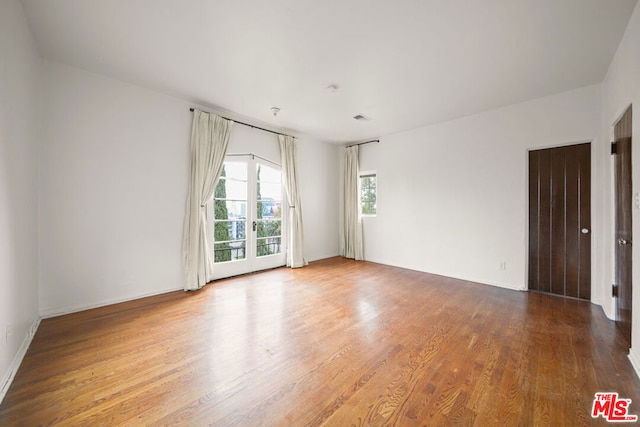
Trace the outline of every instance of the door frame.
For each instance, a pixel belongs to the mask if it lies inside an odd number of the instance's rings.
[[[282,192],[281,231],[281,253],[259,257],[255,256],[256,235],[252,228],[252,223],[248,214],[245,225],[245,239],[247,247],[245,259],[220,263],[213,263],[212,281],[279,267],[286,265],[286,259],[288,248],[288,222],[289,206],[283,183]],[[282,171],[282,166],[278,163],[255,154],[248,154],[225,154],[225,161],[246,162],[248,166],[247,171],[247,211],[253,211],[252,205],[256,200],[256,173],[249,170],[260,163],[267,166],[275,166]],[[250,261],[254,261],[253,267],[249,265]],[[213,240],[211,244],[216,244]],[[251,260],[249,254],[252,254]]]
[[[617,187],[616,158],[612,154],[610,157],[610,169],[612,197],[611,203],[612,211],[611,241],[612,255],[612,273],[611,282],[615,286],[619,286],[617,282],[618,275],[617,270],[617,201]],[[632,242],[633,240],[633,205],[634,195],[637,191],[633,185],[633,104],[629,103],[624,106],[613,121],[610,127],[609,142],[617,142],[615,128],[629,110],[631,111],[631,148],[630,157],[631,167],[630,171],[631,197],[631,209],[629,218],[631,222],[632,232]],[[633,334],[633,307],[632,303],[633,291],[633,248],[632,246],[629,263],[631,263],[630,274],[630,302],[629,337],[625,336],[625,341],[628,339],[627,345],[630,350]],[[618,331],[622,334],[626,332],[620,326],[618,315],[618,298],[613,295],[613,289],[610,295],[612,302],[612,315]]]

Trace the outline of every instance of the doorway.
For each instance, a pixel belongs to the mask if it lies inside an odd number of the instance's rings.
[[[612,145],[612,152],[614,159],[615,205],[615,281],[613,292],[616,308],[616,324],[621,331],[629,348],[631,343],[632,295],[632,165],[631,154],[632,132],[632,109],[630,105],[621,118],[614,126],[614,141]]]
[[[528,290],[588,300],[591,298],[591,216],[590,212],[591,178],[591,144],[586,143],[548,149],[534,150],[529,152],[529,237]]]
[[[214,264],[213,279],[217,279],[244,274],[285,265],[285,251],[282,232],[284,228],[282,175],[280,166],[272,162],[252,155],[246,156],[228,156],[225,160],[219,181],[216,186],[213,197],[207,204],[208,241]]]

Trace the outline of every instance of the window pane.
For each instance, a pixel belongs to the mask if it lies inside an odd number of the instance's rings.
[[[215,200],[214,205],[215,219],[219,220],[230,219],[246,219],[247,204],[246,201]]]
[[[281,237],[271,237],[269,238],[265,238],[257,239],[257,244],[256,253],[258,257],[264,256],[281,253]]]
[[[216,243],[214,246],[214,262],[216,263],[244,259],[246,258],[245,241],[235,241],[237,242]]]
[[[366,215],[369,214],[375,214],[376,212],[376,207],[374,204],[368,203],[363,203],[362,206],[362,213]]]
[[[280,236],[281,234],[281,220],[257,220],[257,238]]]
[[[280,170],[259,164],[257,166],[257,182],[256,186],[257,208],[256,214],[258,219],[267,218],[280,218],[282,207],[282,192],[281,175]]]
[[[282,185],[279,183],[271,183],[257,182],[257,194],[258,200],[269,200],[282,201]]]
[[[226,199],[243,200],[247,200],[247,186],[246,182],[238,181],[228,180],[224,178],[220,178],[218,182],[213,196],[217,199]]]
[[[214,238],[215,242],[219,242],[233,240],[242,240],[246,238],[246,221],[214,221]]]
[[[274,183],[281,184],[281,170],[277,169],[267,166],[259,164],[257,167],[258,176],[258,180],[264,183]]]
[[[281,218],[282,202],[264,201],[259,201],[257,205],[257,218],[261,219],[262,218],[266,219],[271,218]]]
[[[226,176],[227,179],[232,180],[247,181],[247,163],[243,162],[234,162],[226,161],[224,163],[223,172],[220,176]]]
[[[369,203],[375,205],[376,199],[376,194],[374,190],[373,190],[368,189],[364,190],[361,196],[361,201],[364,203]]]

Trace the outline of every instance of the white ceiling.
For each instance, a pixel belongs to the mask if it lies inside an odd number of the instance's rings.
[[[361,141],[486,110],[602,82],[637,0],[162,0],[22,0],[41,54],[46,58],[168,93],[251,122],[335,142]],[[373,120],[361,123],[351,118],[360,113]],[[271,116],[271,106],[282,108],[276,120]],[[326,89],[329,84],[340,85],[335,94]]]

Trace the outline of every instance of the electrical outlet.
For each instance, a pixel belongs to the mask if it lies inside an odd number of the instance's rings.
[[[506,269],[506,261],[501,261],[500,264],[500,270],[505,271]]]

